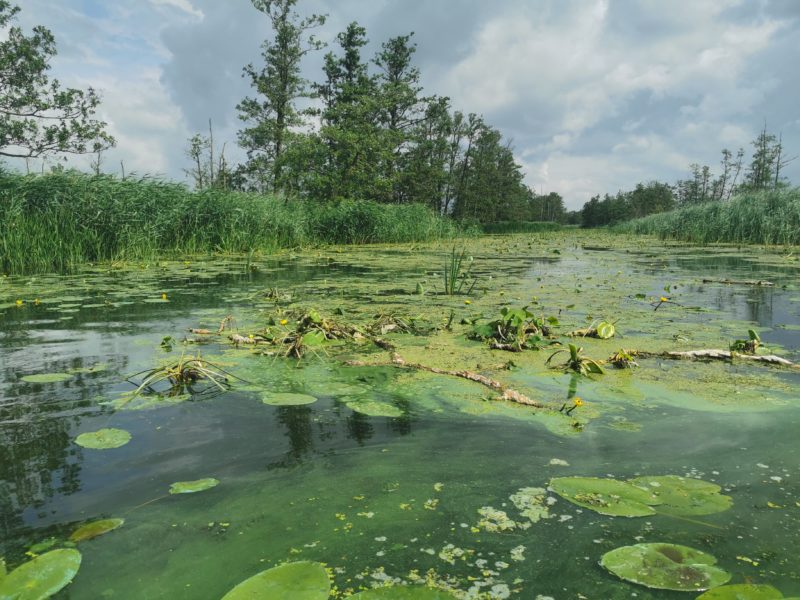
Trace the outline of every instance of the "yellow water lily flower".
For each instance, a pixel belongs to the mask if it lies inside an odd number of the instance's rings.
[[[286,319],[281,319],[280,321],[280,325],[285,326],[288,322],[288,320]]]
[[[575,397],[574,400],[574,402],[575,406],[579,407],[583,405],[584,404],[583,400],[579,397]]]
[[[167,300],[167,295],[166,293],[162,293],[161,298],[163,300]]]
[[[670,300],[666,297],[662,297],[664,296],[660,297],[660,302],[667,302]]]
[[[465,300],[464,303],[466,305],[470,305],[471,303],[471,301],[469,300]]]

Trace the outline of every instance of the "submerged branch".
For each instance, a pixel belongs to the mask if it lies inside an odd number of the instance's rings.
[[[702,282],[705,283],[716,283],[732,285],[746,285],[757,286],[770,287],[774,286],[774,283],[769,281],[763,280],[734,280],[725,278],[727,279],[703,279]]]
[[[628,353],[634,356],[644,358],[663,358],[679,360],[722,360],[727,361],[740,360],[765,363],[775,365],[794,368],[800,368],[800,364],[796,363],[775,355],[756,355],[739,353],[726,350],[716,349],[698,349],[700,350],[682,351],[653,352],[637,351],[632,351]]]

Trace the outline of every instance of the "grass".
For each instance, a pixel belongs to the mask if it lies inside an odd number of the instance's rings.
[[[442,218],[421,205],[383,205],[362,201],[327,204],[290,200],[273,196],[218,190],[190,191],[184,185],[151,178],[130,178],[123,180],[107,175],[96,176],[73,172],[32,175],[0,172],[0,272],[19,274],[72,271],[81,264],[119,260],[148,260],[160,257],[212,252],[233,253],[272,252],[280,248],[333,244],[358,244],[384,242],[416,242],[452,238],[463,233],[452,220]]]
[[[483,232],[489,234],[524,233],[533,233],[553,231],[558,231],[562,229],[562,225],[556,222],[548,221],[500,221],[492,223],[486,223],[482,225]]]
[[[714,243],[731,243],[777,245],[800,245],[800,188],[742,194],[727,202],[716,202],[687,207],[634,220],[618,225],[614,230],[626,233],[653,235],[665,239],[674,239],[703,244]]]

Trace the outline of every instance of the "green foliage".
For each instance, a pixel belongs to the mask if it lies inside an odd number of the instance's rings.
[[[519,351],[525,349],[538,349],[538,345],[549,333],[549,329],[543,318],[538,318],[526,307],[515,309],[507,307],[502,308],[498,317],[486,323],[473,323],[473,329],[468,333],[469,338],[484,341],[490,341],[494,347],[499,348]]]
[[[127,444],[131,438],[131,434],[125,430],[113,428],[104,428],[96,431],[83,433],[77,436],[75,443],[83,447],[93,449],[112,449],[120,447]]]
[[[43,26],[35,26],[31,35],[26,36],[20,27],[12,24],[20,9],[6,0],[0,2],[0,28],[8,28],[0,44],[0,156],[30,158],[56,153],[78,153],[97,152],[114,145],[114,139],[105,132],[106,123],[92,118],[101,98],[93,89],[82,90],[62,87],[57,80],[51,80],[47,74],[52,58],[57,54],[55,39],[51,32]]]
[[[217,486],[220,482],[214,478],[204,478],[200,480],[176,482],[171,484],[169,491],[169,493],[173,495],[195,493],[207,490]]]
[[[330,593],[331,586],[329,577],[323,565],[315,562],[301,561],[281,565],[261,572],[249,578],[232,589],[224,596],[222,600],[326,600]]]
[[[749,329],[748,332],[748,340],[735,340],[730,346],[730,350],[733,352],[737,352],[749,354],[754,354],[761,345],[761,339],[759,335],[755,330]]]
[[[790,245],[800,245],[800,188],[744,193],[725,203],[716,202],[684,207],[673,211],[625,223],[617,228],[620,232],[658,236],[662,239],[674,239],[703,244],[724,242],[728,243]]]
[[[577,505],[605,515],[630,517],[653,516],[656,511],[651,507],[661,503],[660,499],[647,489],[642,489],[629,483],[606,478],[580,477],[564,477],[551,479],[550,488],[561,497]]]
[[[84,525],[75,530],[70,536],[70,541],[75,542],[87,541],[105,534],[118,528],[124,524],[125,520],[120,518],[108,519],[91,522]]]
[[[76,549],[57,549],[38,556],[18,567],[0,580],[0,598],[19,600],[41,600],[53,596],[70,583],[77,573],[81,564],[82,555]]]
[[[274,196],[212,189],[192,192],[182,185],[148,178],[122,180],[106,175],[89,175],[68,171],[37,176],[0,172],[0,271],[9,273],[68,272],[85,263],[122,260],[152,260],[160,256],[215,252],[270,252],[280,248],[329,243],[413,242],[452,238],[460,234],[458,226],[448,219],[440,217],[421,205],[380,205],[367,201],[319,204],[303,201],[288,201]]]
[[[546,363],[549,363],[557,355],[563,352],[569,352],[569,359],[563,365],[565,369],[574,371],[583,375],[594,374],[604,374],[602,367],[598,362],[590,358],[582,356],[583,349],[573,344],[568,344],[568,350],[562,349],[556,351],[548,357]]]
[[[470,280],[470,276],[473,265],[473,260],[471,256],[467,258],[465,248],[459,254],[454,247],[445,261],[443,274],[444,292],[448,295],[452,295],[461,294],[464,287]],[[472,277],[471,284],[466,293],[470,294],[477,280]]]
[[[498,222],[491,222],[482,224],[481,227],[484,233],[492,234],[529,233],[534,233],[554,231],[559,231],[562,227],[559,223],[551,221],[500,221]]]
[[[784,598],[783,594],[771,585],[761,584],[735,584],[717,587],[708,591],[697,597],[697,600],[779,600]]]
[[[675,201],[672,190],[669,185],[653,181],[646,184],[638,184],[634,190],[627,192],[619,192],[614,196],[607,195],[601,200],[599,195],[592,198],[583,207],[580,212],[582,227],[596,227],[614,224],[652,214],[665,212],[674,209]]]

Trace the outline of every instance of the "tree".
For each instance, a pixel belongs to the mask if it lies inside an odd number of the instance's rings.
[[[44,26],[34,26],[31,36],[26,36],[19,26],[12,25],[20,9],[6,0],[0,0],[0,29],[8,28],[5,41],[0,42],[0,156],[24,158],[33,158],[58,153],[97,153],[116,144],[114,138],[105,132],[106,122],[94,119],[94,113],[100,102],[100,95],[90,87],[86,90],[62,88],[59,81],[48,76],[51,60],[57,53],[54,35]]]
[[[303,124],[302,114],[296,105],[298,99],[308,97],[307,82],[301,76],[300,67],[302,58],[311,51],[320,49],[323,44],[307,33],[310,30],[325,23],[325,15],[316,15],[302,19],[293,9],[298,0],[252,0],[254,7],[267,16],[274,32],[274,39],[265,41],[262,45],[263,68],[257,70],[251,63],[244,68],[244,76],[249,77],[252,85],[259,94],[259,98],[245,98],[237,107],[239,117],[247,126],[239,132],[239,143],[247,152],[248,160],[246,170],[253,180],[253,186],[259,189],[279,190],[283,188],[282,174],[286,149],[292,142],[292,129]]]
[[[192,179],[195,189],[200,190],[212,187],[226,189],[237,187],[236,177],[229,169],[225,156],[225,143],[215,159],[215,153],[216,149],[214,141],[212,123],[209,118],[209,135],[205,136],[199,133],[193,135],[188,141],[188,145],[185,154],[190,161],[191,167],[183,171]]]

